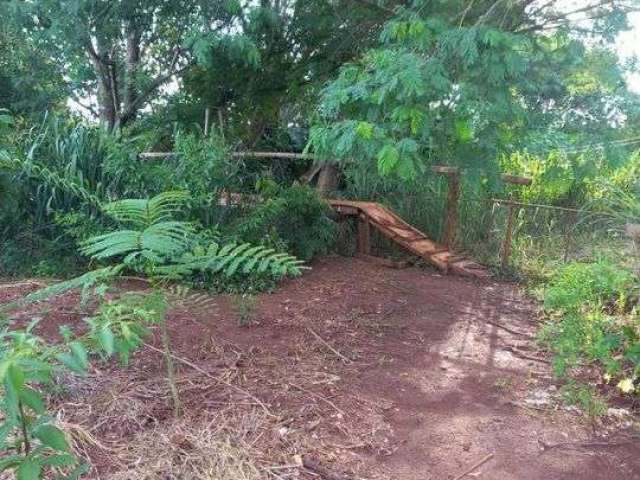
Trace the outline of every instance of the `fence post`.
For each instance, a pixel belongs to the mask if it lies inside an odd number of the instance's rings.
[[[444,245],[450,249],[455,246],[457,234],[459,218],[460,177],[459,170],[457,167],[442,166],[435,166],[431,168],[435,173],[446,176],[448,185],[447,202],[444,215],[443,232],[441,240]]]
[[[511,254],[512,242],[513,226],[515,218],[516,213],[520,208],[516,206],[511,204],[508,207],[508,216],[506,229],[505,236],[502,247],[501,252],[501,266],[504,270],[507,268]]]
[[[573,246],[573,234],[576,226],[577,220],[577,213],[572,211],[568,211],[566,216],[565,223],[565,241],[563,259],[563,263],[567,263],[570,254]]]

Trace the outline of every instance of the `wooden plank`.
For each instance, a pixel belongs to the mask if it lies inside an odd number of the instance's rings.
[[[141,160],[148,160],[165,159],[169,159],[176,158],[180,156],[180,154],[171,152],[143,152],[138,154],[138,158]]]
[[[236,158],[265,158],[288,159],[297,160],[295,159],[313,160],[316,158],[315,155],[311,154],[288,152],[276,152],[254,151],[246,151],[244,152],[232,152],[231,155]]]
[[[432,171],[439,174],[446,175],[451,175],[451,176],[459,174],[460,170],[458,167],[439,165],[434,165],[436,166],[432,166]]]
[[[312,160],[316,158],[314,154],[310,154],[291,152],[276,152],[254,151],[246,151],[242,152],[231,152],[230,155],[235,158],[270,158],[279,159],[300,160],[298,159],[307,160]],[[174,152],[142,152],[138,154],[138,158],[142,160],[147,160],[167,158],[175,158],[181,155],[180,153]]]
[[[459,274],[477,277],[485,277],[489,275],[484,267],[470,260],[466,260],[463,256],[454,254],[445,246],[428,238],[423,232],[410,225],[394,213],[383,206],[373,202],[362,202],[347,200],[341,200],[329,199],[329,203],[338,213],[345,214],[344,212],[359,212],[358,245],[359,254],[369,255],[365,251],[371,247],[368,243],[370,232],[370,227],[374,227],[383,235],[389,238],[403,248],[424,259],[445,272],[451,271]]]

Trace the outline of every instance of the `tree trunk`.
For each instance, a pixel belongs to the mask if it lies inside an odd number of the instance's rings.
[[[109,60],[104,52],[107,51],[100,39],[96,39],[95,46],[91,39],[87,39],[86,50],[95,74],[98,86],[97,99],[100,122],[110,131],[114,129],[117,123],[118,110],[115,78],[115,74]]]
[[[138,70],[141,55],[140,48],[141,35],[140,30],[134,19],[127,24],[126,47],[125,78],[125,86],[124,107],[123,111],[128,113],[127,121],[135,119],[137,113],[137,109],[134,104],[138,93],[136,86],[136,77]]]
[[[332,163],[325,163],[320,170],[317,184],[317,188],[321,195],[325,196],[332,192],[336,190],[339,184],[339,173],[338,169],[336,165]]]

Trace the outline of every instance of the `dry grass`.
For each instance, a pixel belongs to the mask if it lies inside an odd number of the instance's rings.
[[[230,407],[213,415],[180,418],[135,435],[130,442],[121,445],[113,452],[111,459],[116,468],[108,477],[113,480],[180,479],[221,479],[255,480],[265,478],[265,473],[257,463],[258,454],[252,445],[266,427],[264,415],[256,411],[242,413]]]
[[[174,419],[170,404],[169,387],[161,372],[149,372],[137,363],[125,369],[118,368],[75,381],[57,405],[59,425],[67,432],[78,456],[87,460],[93,466],[88,478],[122,480],[181,479],[242,480],[307,478],[296,464],[299,454],[310,454],[336,464],[352,466],[357,471],[352,452],[360,449],[381,454],[389,453],[389,439],[392,435],[384,418],[385,405],[375,404],[350,395],[338,399],[332,394],[341,378],[321,370],[327,363],[326,352],[310,355],[309,349],[300,348],[298,357],[289,364],[284,364],[275,358],[261,356],[259,362],[248,355],[242,358],[246,365],[242,372],[213,359],[207,371],[208,376],[183,366],[178,375],[178,386],[186,415]],[[263,398],[269,396],[269,412],[242,393],[244,389]],[[148,349],[141,357],[150,362],[161,356]]]
[[[261,455],[255,444],[262,438],[272,436],[273,422],[260,408],[241,402],[226,405],[221,401],[206,402],[204,398],[210,385],[202,385],[197,376],[189,372],[180,376],[179,387],[188,407],[184,416],[174,419],[169,404],[169,389],[163,378],[142,379],[130,371],[114,375],[95,377],[84,380],[94,387],[91,394],[84,396],[89,389],[82,389],[84,398],[73,399],[60,405],[58,423],[69,435],[76,454],[92,462],[91,478],[107,478],[115,480],[172,479],[227,479],[248,480],[269,478],[259,462]]]
[[[197,343],[180,344],[176,355],[188,362],[177,362],[177,384],[185,414],[179,418],[174,417],[161,354],[156,347],[148,346],[134,356],[131,364],[125,367],[96,362],[96,369],[87,377],[66,376],[57,379],[65,387],[51,398],[51,411],[56,412],[58,425],[66,432],[76,456],[91,465],[86,479],[137,480],[196,480],[312,479],[317,477],[300,467],[300,456],[309,456],[357,475],[365,471],[353,452],[362,451],[385,456],[393,450],[393,433],[384,417],[389,406],[344,393],[343,362],[304,329],[286,350],[257,346],[242,347],[226,342],[216,342],[211,330],[192,313],[201,307],[210,313],[214,305],[192,296],[178,294],[172,308],[183,316],[176,316],[174,328],[202,328],[202,334]],[[356,353],[357,345],[335,345],[340,351]],[[300,316],[297,321],[303,323],[308,320]]]

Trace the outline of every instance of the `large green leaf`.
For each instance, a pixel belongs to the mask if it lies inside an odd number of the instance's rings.
[[[45,424],[37,427],[33,432],[33,436],[39,440],[45,445],[57,451],[65,452],[69,450],[69,445],[63,432],[58,428],[50,424]]]
[[[16,480],[40,480],[41,475],[42,467],[36,458],[26,457],[20,464],[16,472]]]

